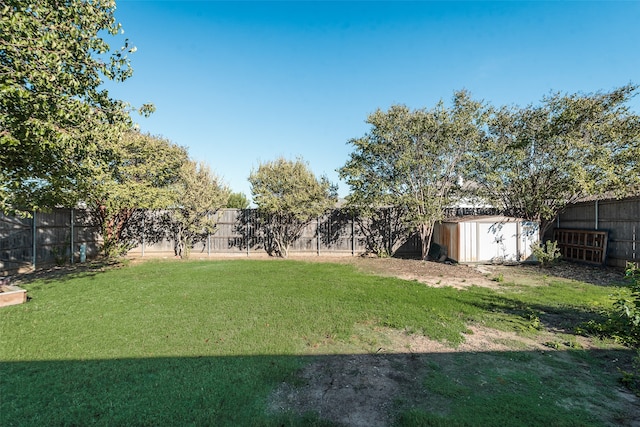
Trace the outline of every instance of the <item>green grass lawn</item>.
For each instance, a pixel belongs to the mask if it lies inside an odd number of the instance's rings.
[[[428,287],[420,283],[365,274],[348,265],[291,261],[232,260],[205,262],[150,262],[23,284],[30,298],[27,304],[0,309],[0,425],[292,425],[325,424],[317,414],[275,413],[266,407],[270,393],[283,382],[298,384],[300,369],[316,360],[348,354],[375,353],[377,347],[368,330],[383,327],[421,334],[456,347],[471,323],[530,334],[561,321],[569,326],[597,316],[611,305],[610,293],[620,290],[567,281],[551,281],[545,286],[504,285],[497,290],[475,287],[464,290]],[[617,385],[606,359],[619,356],[620,351],[604,349],[597,353],[574,349],[568,359],[547,359],[533,352],[514,352],[506,363],[503,355],[491,355],[496,366],[467,354],[452,355],[433,366],[424,361],[418,394],[434,390],[430,403],[396,398],[395,423],[406,425],[474,425],[472,416],[483,409],[511,407],[508,418],[492,418],[488,412],[485,420],[513,421],[513,425],[544,423],[552,425],[599,425],[607,422],[583,405],[556,403],[582,395],[564,387],[545,387],[550,368],[563,371],[575,365],[589,373],[598,392],[609,392]],[[506,387],[488,388],[477,396],[479,376],[472,373],[453,379],[471,367],[484,370],[491,384],[505,382]],[[447,411],[430,406],[440,400],[467,402]],[[519,365],[524,369],[501,372],[500,367]],[[543,362],[545,369],[531,369]]]

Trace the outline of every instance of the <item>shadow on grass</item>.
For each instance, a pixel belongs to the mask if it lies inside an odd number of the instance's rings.
[[[603,323],[607,321],[607,314],[600,305],[590,309],[580,306],[574,306],[562,304],[554,305],[536,303],[524,301],[514,297],[505,296],[492,292],[481,291],[479,292],[463,293],[452,299],[480,308],[489,318],[500,319],[513,323],[513,315],[520,320],[520,325],[515,327],[516,330],[545,328],[551,331],[578,335],[578,330],[588,322]]]
[[[544,267],[533,265],[528,265],[514,266],[544,277],[548,280],[561,279],[578,281],[602,287],[613,287],[624,286],[625,282],[624,268],[601,265],[596,265],[574,261],[563,260],[556,264],[550,266]]]
[[[581,351],[566,352],[512,352],[297,356],[179,357],[106,360],[3,362],[0,369],[0,412],[3,426],[36,425],[211,425],[222,426],[262,425],[267,426],[304,425],[580,425],[632,424],[640,421],[638,401],[620,392],[616,382],[615,365],[629,360],[633,354],[623,350]]]
[[[70,281],[69,280],[80,278],[91,278],[101,273],[124,266],[125,264],[117,260],[113,261],[104,260],[102,261],[93,261],[88,263],[58,266],[51,265],[43,267],[31,272],[18,274],[12,277],[12,283],[19,285],[23,285],[32,283],[38,281],[45,283]]]

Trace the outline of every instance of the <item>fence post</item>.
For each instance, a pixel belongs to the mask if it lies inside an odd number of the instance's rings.
[[[637,237],[636,227],[634,224],[633,228],[632,237],[632,258],[636,264],[637,265],[638,264],[637,257],[636,249]]]
[[[70,210],[70,264],[73,265],[74,263],[74,210],[72,207]]]
[[[320,218],[318,215],[316,224],[317,250],[317,256],[320,256]]]
[[[351,240],[352,252],[352,256],[355,256],[355,212],[352,212],[351,231]]]
[[[144,257],[145,253],[145,242],[146,228],[145,218],[147,210],[143,212],[142,221],[142,228],[141,247],[141,256]]]
[[[210,244],[211,234],[209,229],[207,229],[207,254],[209,258],[211,254],[211,249]],[[207,218],[209,224],[210,222],[211,213],[207,212]]]
[[[392,215],[391,209],[393,208],[387,208],[388,215],[387,218],[387,227],[388,235],[387,233],[388,242],[387,240],[388,246],[388,256],[391,256],[392,252],[392,241],[391,220],[391,213]]]
[[[243,216],[245,216],[246,220],[246,231],[244,236],[245,240],[246,248],[246,254],[248,258],[250,255],[250,244],[251,222],[251,212],[249,211],[245,208],[245,209],[241,211]]]
[[[36,220],[36,212],[35,210],[33,211],[32,224],[33,233],[32,240],[32,252],[33,250],[32,258],[32,262],[33,268],[35,271],[36,267],[37,255],[36,249],[37,251],[36,242],[37,237]]]

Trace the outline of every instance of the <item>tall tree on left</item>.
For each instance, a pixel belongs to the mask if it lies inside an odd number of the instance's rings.
[[[85,193],[85,202],[91,211],[103,238],[103,254],[108,257],[113,257],[123,255],[136,244],[141,236],[139,230],[134,230],[144,216],[155,210],[164,209],[175,205],[178,196],[172,188],[183,179],[180,170],[188,161],[188,154],[186,148],[177,145],[166,139],[133,131],[123,132],[110,154],[111,160],[106,163],[94,163],[89,186]]]
[[[113,145],[122,132],[131,127],[130,107],[122,101],[112,99],[107,91],[101,87],[104,79],[123,81],[132,75],[128,54],[136,50],[125,41],[123,47],[113,51],[103,37],[108,35],[115,36],[121,31],[114,18],[115,2],[111,0],[43,0],[37,1],[5,0],[0,3],[0,211],[30,210],[60,205],[72,205],[82,197],[83,190],[87,189],[93,163],[107,161]],[[142,112],[149,112],[153,106],[142,106]]]

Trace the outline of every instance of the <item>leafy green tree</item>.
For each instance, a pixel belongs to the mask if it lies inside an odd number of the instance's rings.
[[[492,118],[490,125],[490,138],[485,139],[482,148],[474,154],[466,169],[467,177],[478,185],[479,195],[508,213],[541,223],[540,232],[541,238],[557,216],[569,204],[587,196],[607,194],[622,196],[638,190],[640,183],[640,117],[629,110],[628,102],[638,89],[637,85],[628,85],[609,92],[591,94],[553,95],[544,98],[541,104],[534,106],[501,108]]]
[[[280,158],[274,161],[260,164],[257,170],[252,171],[249,178],[253,199],[257,206],[260,214],[260,226],[265,233],[267,238],[273,244],[266,249],[271,255],[287,258],[290,244],[299,238],[304,228],[314,219],[323,214],[329,209],[334,206],[337,200],[336,189],[324,176],[318,179],[301,158],[293,161]]]
[[[483,127],[487,120],[488,110],[482,103],[472,100],[466,90],[454,93],[452,107],[446,107],[442,101],[430,110],[422,109],[412,111],[404,105],[394,105],[387,112],[379,110],[370,115],[367,121],[372,127],[368,135],[348,141],[355,147],[347,163],[339,171],[341,178],[345,179],[352,189],[349,204],[365,214],[381,207],[395,206],[403,213],[403,220],[407,227],[418,231],[422,242],[422,258],[427,259],[435,222],[444,218],[446,209],[458,195],[458,184],[463,158],[476,148],[483,136]]]
[[[226,206],[227,208],[242,209],[247,209],[250,203],[249,200],[244,193],[238,192],[234,192],[229,195],[228,201]]]
[[[90,168],[86,163],[87,158],[103,157],[109,153],[102,151],[105,141],[116,141],[122,131],[130,126],[129,107],[120,101],[112,99],[101,86],[104,78],[122,82],[133,74],[127,55],[136,49],[126,43],[121,49],[112,52],[103,36],[116,34],[121,30],[114,18],[115,2],[107,0],[44,0],[40,1],[6,0],[0,3],[0,210],[27,209],[75,204],[78,197],[77,190],[85,184]],[[143,111],[150,111],[152,106],[144,106]]]
[[[176,195],[173,188],[181,181],[180,170],[188,160],[187,150],[164,139],[133,131],[122,134],[118,144],[112,147],[108,161],[93,164],[90,185],[83,196],[87,205],[93,212],[103,237],[103,251],[106,256],[116,256],[126,253],[136,242],[136,236],[129,231],[130,222],[136,213],[141,211],[167,208],[175,205]]]
[[[180,170],[180,180],[174,185],[173,190],[177,205],[171,211],[171,217],[172,231],[175,244],[175,255],[181,257],[188,257],[194,244],[205,239],[209,233],[215,232],[217,220],[217,211],[227,205],[230,192],[226,186],[222,184],[219,178],[213,174],[207,164],[188,161],[183,164]]]

